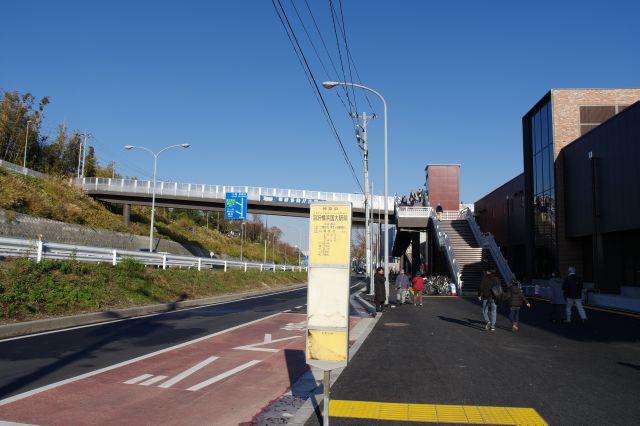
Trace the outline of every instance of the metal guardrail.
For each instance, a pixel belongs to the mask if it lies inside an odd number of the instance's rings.
[[[498,269],[506,284],[509,285],[515,277],[495,240],[494,236],[490,233],[482,233],[482,232],[473,215],[469,208],[466,208],[460,211],[460,218],[466,219],[478,243],[483,247],[488,249]]]
[[[13,163],[2,160],[0,160],[0,167],[21,174],[34,177],[41,178],[47,176],[40,172],[27,168],[17,165]]]
[[[364,208],[365,204],[364,194],[354,193],[341,193],[317,191],[240,186],[213,185],[156,181],[156,196],[169,195],[190,198],[224,200],[227,192],[245,192],[249,201],[277,201],[269,198],[283,199],[291,203],[306,203],[310,201],[350,201],[354,208]],[[127,179],[95,178],[74,178],[72,183],[86,190],[95,190],[125,193],[140,193],[151,194],[153,190],[153,181]],[[384,196],[373,195],[372,200],[372,208],[379,210],[384,208]],[[388,208],[393,209],[393,197],[388,197]]]
[[[201,270],[206,269],[222,269],[226,272],[228,268],[248,269],[292,271],[307,271],[307,267],[291,265],[269,264],[213,259],[175,255],[167,253],[154,253],[103,248],[46,242],[38,240],[31,240],[0,237],[0,256],[25,257],[39,262],[44,259],[63,260],[73,259],[86,262],[109,263],[115,265],[127,258],[131,258],[145,265],[160,267],[164,269],[175,267]]]
[[[440,229],[440,221],[434,209],[432,209],[430,213],[430,218],[433,223],[434,227],[440,246],[444,248],[447,254],[448,264],[453,276],[453,278],[458,290],[458,294],[461,294],[463,283],[461,277],[461,273],[460,268],[456,259],[455,253],[448,235]]]

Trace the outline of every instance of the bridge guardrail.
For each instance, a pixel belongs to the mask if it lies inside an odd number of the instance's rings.
[[[321,201],[350,201],[355,208],[365,208],[364,195],[357,193],[341,193],[318,191],[240,186],[214,185],[156,181],[156,196],[168,195],[175,196],[183,196],[189,198],[211,199],[224,200],[227,192],[246,192],[249,200],[256,201],[266,201],[260,197],[276,197],[280,199],[295,200],[300,200],[300,203],[316,200]],[[152,194],[153,181],[126,179],[98,178],[75,178],[70,181],[75,185],[88,190],[97,190],[115,192],[124,192]],[[384,196],[372,196],[372,208],[377,209],[384,209]],[[388,207],[393,210],[393,197],[388,197]]]
[[[74,259],[79,261],[117,264],[127,258],[132,258],[148,266],[156,266],[164,269],[173,267],[203,269],[222,269],[226,272],[228,268],[248,269],[293,271],[307,271],[307,267],[291,265],[272,264],[214,259],[175,255],[167,253],[154,253],[112,249],[97,247],[83,246],[32,240],[0,237],[0,256],[21,257],[26,257],[40,262],[44,259],[65,260]]]

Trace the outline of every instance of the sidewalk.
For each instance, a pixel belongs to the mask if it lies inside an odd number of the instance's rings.
[[[371,425],[410,424],[416,421],[436,423],[477,424],[634,424],[640,416],[637,396],[640,392],[640,318],[587,309],[588,324],[551,324],[548,320],[549,304],[533,299],[533,309],[521,311],[521,331],[513,334],[504,307],[500,308],[496,332],[485,331],[479,303],[473,298],[426,298],[424,307],[405,305],[385,313],[331,390],[331,425]],[[322,424],[314,415],[306,425]]]

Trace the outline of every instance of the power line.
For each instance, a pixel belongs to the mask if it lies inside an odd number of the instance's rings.
[[[280,2],[280,0],[272,0],[272,4],[287,35],[300,64],[302,66],[309,83],[311,85],[317,100],[320,105],[324,115],[334,135],[345,160],[351,172],[353,177],[361,191],[363,191],[362,186],[342,142],[324,99],[320,91],[316,80],[306,58],[301,48],[294,31],[289,21],[285,11]],[[277,1],[280,10],[279,11],[274,1]]]
[[[311,17],[319,37],[321,41],[325,51],[335,73],[336,77],[339,77],[339,73],[334,62],[320,30],[314,15],[309,5],[307,0],[305,2],[308,11]],[[340,86],[340,89],[344,91],[348,97],[348,88],[345,86]],[[335,92],[338,93],[339,88]]]
[[[317,50],[300,14],[299,13],[294,0],[291,0],[291,4],[305,33],[310,44],[314,51],[319,62],[323,69],[328,80],[332,80],[331,76]],[[336,94],[344,107],[346,112],[350,115],[350,111],[346,104],[339,91],[335,91]]]
[[[333,26],[334,33],[336,41],[336,45],[338,50],[338,55],[340,60],[340,64],[342,72],[342,81],[346,81],[346,75],[344,69],[344,67],[338,34],[336,27],[336,17],[334,11],[332,0],[329,0],[329,4]],[[347,98],[350,108],[350,113],[353,113],[353,106],[349,94],[348,89],[346,92]],[[353,87],[352,90],[353,92]]]
[[[358,77],[358,83],[362,84],[362,79],[358,71],[358,67],[356,67],[356,63],[351,54],[351,51],[347,42],[347,38],[346,29],[344,25],[344,16],[343,14],[342,27],[338,21],[338,27],[340,30],[345,41],[345,49],[347,52],[347,59],[349,63],[353,64],[353,69],[356,73],[356,77]],[[376,115],[376,113],[367,94],[367,92],[364,92],[364,96],[374,116]],[[342,0],[340,0],[340,12],[342,15]],[[351,85],[351,91],[356,89]],[[353,79],[351,81],[353,84]]]
[[[344,23],[344,17],[342,5],[342,0],[339,0],[340,11],[340,15],[342,23],[342,34],[344,42],[347,62],[349,74],[350,82],[353,82],[353,78],[351,70],[351,57],[348,53],[349,51],[346,33],[346,27]],[[355,87],[351,86],[352,94],[353,96],[356,113],[358,112],[357,99],[355,92]],[[331,5],[332,1],[330,0]]]

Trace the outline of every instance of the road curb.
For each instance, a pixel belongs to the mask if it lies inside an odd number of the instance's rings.
[[[321,382],[308,400],[300,407],[296,413],[286,424],[296,426],[303,426],[309,419],[313,415],[319,410],[323,399],[323,390]],[[354,357],[379,320],[382,316],[382,314],[372,318],[365,318],[361,320],[369,322],[349,350],[349,362]],[[346,367],[332,370],[330,377],[332,386],[337,380]],[[321,372],[318,377],[322,376]]]
[[[147,315],[170,312],[185,308],[197,307],[238,300],[306,287],[307,283],[274,289],[222,295],[199,299],[178,301],[167,303],[142,306],[102,312],[91,313],[47,319],[29,321],[12,324],[0,325],[0,339],[22,336],[42,332],[58,330],[74,327],[125,319]]]

